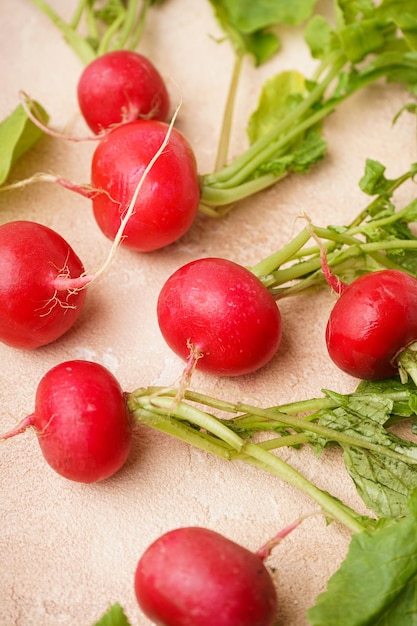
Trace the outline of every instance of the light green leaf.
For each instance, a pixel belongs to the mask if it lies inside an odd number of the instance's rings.
[[[391,181],[385,177],[385,173],[386,167],[381,163],[375,160],[369,158],[366,160],[365,173],[359,182],[359,186],[362,191],[370,196],[378,194],[379,195],[385,193],[389,188],[391,184]]]
[[[306,82],[304,76],[299,72],[294,70],[281,72],[266,81],[263,86],[257,108],[250,117],[247,130],[250,142],[252,143],[275,127],[280,121],[294,106],[306,92]]]
[[[18,105],[16,109],[6,118],[0,124],[0,144],[1,148],[0,159],[0,185],[4,184],[8,177],[12,167],[24,153],[28,151],[44,134],[27,116],[22,105]],[[37,115],[40,116],[43,122],[47,123],[49,117],[44,109],[38,103],[34,102],[33,105],[36,109]]]
[[[382,523],[373,531],[366,530],[353,536],[346,558],[339,569],[329,580],[326,591],[318,597],[315,606],[308,611],[309,625],[314,626],[333,626],[337,625],[350,626],[417,626],[417,541],[416,494],[413,493],[407,515],[396,523],[386,524]]]
[[[131,626],[120,604],[114,603],[109,609],[94,625],[95,626]]]
[[[280,24],[296,25],[300,24],[309,18],[317,1],[318,0],[258,0],[255,2],[252,0],[222,0],[222,4],[226,7],[232,21],[241,32],[246,33],[251,33],[273,25]]]
[[[251,54],[255,60],[255,64],[259,66],[267,60],[278,50],[280,46],[278,38],[274,33],[265,31],[261,28],[250,31],[244,31],[238,26],[230,9],[233,8],[233,4],[223,0],[209,0],[213,8],[214,14],[220,26],[226,35],[237,55]]]
[[[310,50],[310,52],[313,58],[322,59],[328,55],[335,44],[335,37],[334,32],[326,19],[320,15],[315,15],[308,23],[304,32],[304,38]]]

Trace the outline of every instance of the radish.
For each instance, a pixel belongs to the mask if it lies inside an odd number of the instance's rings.
[[[79,289],[88,279],[83,279],[84,269],[81,261],[67,242],[57,233],[48,227],[34,222],[21,220],[0,225],[0,297],[2,305],[0,309],[0,341],[15,348],[32,349],[51,343],[60,337],[70,329],[79,317],[85,298],[85,290]]]
[[[29,427],[34,427],[44,459],[59,474],[68,479],[84,483],[89,483],[103,480],[111,476],[123,466],[130,452],[132,436],[132,423],[123,392],[117,380],[107,369],[95,362],[74,360],[61,363],[49,370],[40,381],[36,392],[34,412],[25,418],[12,430],[0,438],[7,439],[23,432]]]
[[[377,271],[361,276],[349,285],[338,282],[336,289],[340,295],[330,314],[326,329],[326,343],[328,352],[331,358],[340,369],[353,376],[362,379],[382,379],[398,374],[404,350],[417,341],[417,278],[399,270],[387,269]]]
[[[254,372],[270,361],[278,349],[281,339],[281,315],[273,297],[259,279],[247,269],[234,262],[220,258],[204,258],[188,263],[177,270],[167,279],[160,292],[157,304],[157,318],[161,332],[166,342],[175,353],[202,371],[221,376],[236,376]]]
[[[135,572],[134,586],[138,604],[147,617],[160,626],[268,626],[275,622],[277,609],[277,597],[273,581],[261,557],[214,531],[198,527],[184,527],[167,532],[149,546],[140,559]]]
[[[148,172],[135,203],[132,214],[124,230],[122,245],[139,252],[152,251],[169,245],[182,236],[192,225],[199,205],[200,189],[195,156],[188,142],[180,132],[163,122],[152,120],[138,120],[118,126],[102,138],[93,155],[91,170],[92,187],[98,192],[89,195],[92,199],[94,215],[99,227],[108,238],[113,239],[120,227],[120,223],[134,194],[138,181],[170,133],[165,148]]]
[[[80,109],[87,124],[94,133],[98,133],[118,124],[141,118],[154,119],[165,121],[168,115],[170,104],[169,95],[162,77],[155,67],[145,56],[129,50],[115,50],[103,54],[89,63],[83,71],[78,83],[77,93]]]

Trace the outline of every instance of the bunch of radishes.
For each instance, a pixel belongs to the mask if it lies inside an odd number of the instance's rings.
[[[102,56],[87,66],[78,83],[79,106],[89,127],[99,138],[92,160],[90,196],[97,224],[108,238],[115,239],[128,209],[130,213],[122,234],[121,244],[141,253],[167,246],[183,235],[192,225],[198,209],[200,193],[196,159],[187,139],[168,123],[170,107],[168,91],[158,71],[144,56],[128,51],[115,51]],[[202,258],[177,269],[161,288],[156,312],[161,332],[170,347],[191,367],[218,376],[238,376],[259,370],[275,356],[281,342],[281,317],[275,298],[250,270],[223,258]],[[261,558],[214,532],[194,527],[171,531],[155,542],[139,560],[134,586],[141,609],[156,623],[168,626],[272,626],[276,614],[277,600],[274,584]],[[130,452],[133,423],[122,387],[109,371],[97,363],[75,360],[56,365],[41,379],[36,394],[34,412],[1,438],[7,439],[33,426],[45,459],[54,470],[70,480],[88,483],[108,478],[122,467]],[[17,221],[0,226],[0,340],[14,348],[33,349],[59,339],[79,318],[90,277],[72,248],[55,232],[34,222]],[[358,279],[348,286],[339,284],[339,298],[329,318],[326,336],[329,355],[341,369],[358,378],[382,378],[411,369],[402,357],[417,339],[417,279],[396,270],[383,270]],[[148,165],[167,138],[166,146],[149,169]],[[140,181],[141,185],[133,206],[131,202]]]

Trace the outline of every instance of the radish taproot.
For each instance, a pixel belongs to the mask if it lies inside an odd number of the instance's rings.
[[[107,368],[93,361],[73,360],[60,363],[48,371],[40,381],[36,391],[34,412],[22,420],[15,428],[1,436],[2,439],[8,439],[23,432],[30,427],[34,428],[43,456],[52,469],[65,478],[78,482],[87,483],[100,481],[110,477],[123,466],[130,452],[132,437],[132,421],[127,406],[124,394],[117,380]]]
[[[417,279],[401,270],[387,269],[372,272],[361,276],[348,285],[339,281],[334,286],[339,296],[330,314],[326,328],[326,345],[330,357],[341,370],[355,377],[366,380],[387,378],[399,373],[405,373],[411,366],[408,359],[412,345],[417,341]]]
[[[167,246],[181,237],[191,226],[196,216],[199,204],[200,192],[195,154],[184,135],[164,122],[153,120],[138,120],[116,127],[102,138],[93,155],[91,167],[91,184],[96,193],[87,192],[92,199],[94,216],[102,232],[110,239],[114,238],[135,191],[139,180],[169,134],[167,145],[147,174],[135,203],[133,211],[124,231],[122,245],[139,252],[147,252]]]
[[[253,626],[271,626],[275,622],[277,609],[277,597],[274,583],[261,557],[213,530],[197,527],[184,527],[167,532],[151,544],[140,558],[135,573],[134,586],[138,604],[146,616],[160,626]]]
[[[84,268],[82,262],[62,236],[48,227],[32,221],[20,220],[6,223],[0,226],[0,297],[1,301],[0,314],[0,341],[15,348],[32,349],[51,343],[66,333],[77,320],[82,310],[86,294],[85,290],[77,288],[84,284]]]
[[[191,262],[177,269],[166,281],[160,291],[157,304],[157,319],[163,337],[172,350],[186,361],[194,360],[196,369],[220,376],[236,376],[254,372],[270,361],[277,351],[281,340],[282,325],[280,312],[274,299],[267,289],[251,271],[236,263],[222,258],[203,258]]]
[[[95,59],[85,67],[78,82],[77,93],[79,106],[86,123],[94,133],[99,133],[113,126],[140,118],[166,121],[169,112],[170,100],[165,83],[155,66],[148,58],[138,53],[127,50],[114,50],[101,55]]]

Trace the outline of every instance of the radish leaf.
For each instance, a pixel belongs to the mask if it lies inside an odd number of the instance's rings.
[[[329,580],[326,591],[317,598],[315,606],[308,611],[309,623],[313,626],[333,626],[338,623],[347,626],[405,626],[417,626],[417,496],[415,491],[410,498],[408,514],[397,522],[380,520],[376,529],[371,531],[365,530],[352,536],[347,556],[339,569]]]
[[[120,604],[114,603],[109,609],[94,626],[130,626],[130,625]]]
[[[0,144],[2,148],[0,162],[0,185],[6,181],[12,167],[21,156],[26,152],[42,137],[43,133],[27,116],[22,105],[18,105],[12,113],[0,123]],[[48,122],[49,117],[45,110],[36,102],[32,104],[36,109],[36,114],[41,118],[44,123]]]

